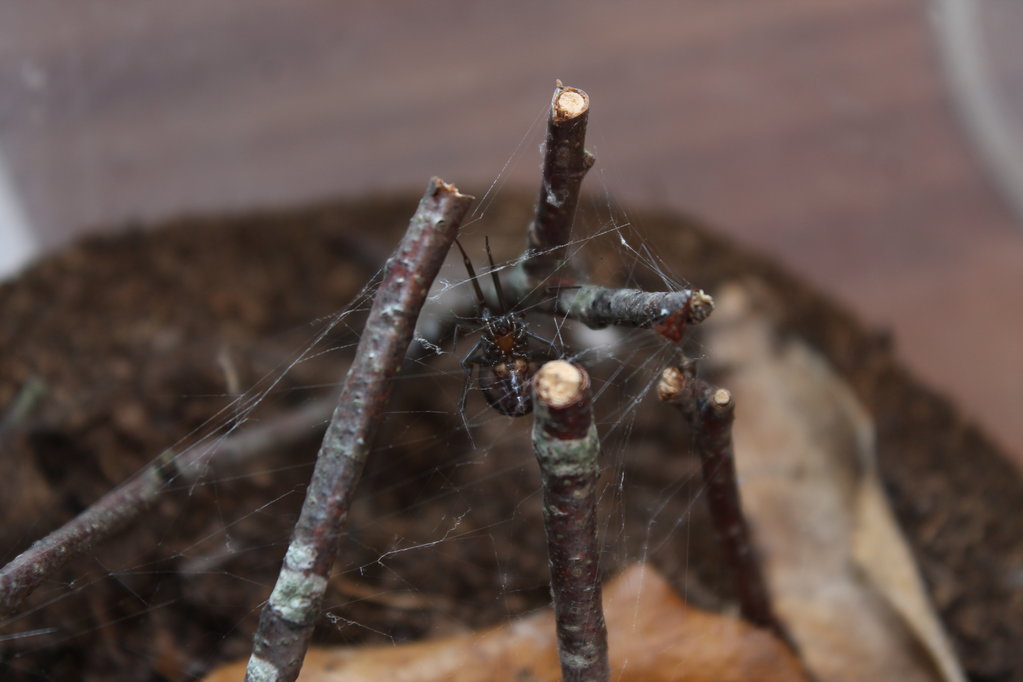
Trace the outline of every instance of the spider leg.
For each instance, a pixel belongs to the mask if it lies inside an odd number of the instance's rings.
[[[464,422],[466,417],[464,414],[472,379],[472,367],[485,364],[485,359],[481,353],[484,344],[483,340],[479,340],[473,347],[466,356],[462,359],[461,364],[465,372],[465,376],[463,390],[460,402],[460,411]],[[468,431],[468,423],[466,427]]]
[[[457,319],[454,323],[450,342],[453,350],[457,346],[460,340],[474,333],[479,331],[479,323],[469,324],[470,320]]]
[[[527,329],[525,333],[528,337],[540,342],[549,348],[544,352],[530,352],[530,359],[535,361],[540,360],[550,360],[557,359],[564,356],[564,350],[559,351],[555,341],[540,336]]]

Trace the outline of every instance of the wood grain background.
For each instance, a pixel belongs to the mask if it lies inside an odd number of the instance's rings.
[[[51,248],[83,229],[130,219],[155,219],[186,211],[291,204],[313,198],[395,188],[419,190],[434,173],[467,188],[483,188],[513,159],[501,180],[533,188],[536,181],[535,135],[519,143],[541,115],[556,77],[588,91],[593,99],[590,144],[600,159],[588,185],[626,205],[674,208],[696,214],[744,243],[767,252],[857,311],[869,324],[893,330],[901,357],[926,381],[947,393],[1023,461],[1023,361],[1019,357],[1023,327],[1023,230],[993,187],[957,118],[923,0],[635,1],[340,2],[328,0],[185,0],[163,3],[94,0],[88,3],[16,0],[0,4],[0,149],[37,236]]]

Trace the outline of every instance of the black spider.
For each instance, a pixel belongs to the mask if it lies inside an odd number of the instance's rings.
[[[462,254],[464,263],[472,283],[480,313],[481,338],[461,362],[466,373],[461,405],[463,415],[472,379],[472,368],[476,365],[480,389],[490,406],[505,415],[513,417],[523,416],[532,412],[532,377],[536,370],[535,357],[529,350],[529,338],[534,338],[554,348],[553,343],[529,331],[525,317],[521,312],[506,311],[500,280],[496,273],[487,237],[486,248],[500,313],[495,315],[489,309],[468,255],[456,238],[455,242]]]

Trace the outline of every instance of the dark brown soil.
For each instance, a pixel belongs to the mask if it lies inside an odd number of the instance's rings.
[[[26,384],[42,381],[47,387],[35,410],[0,433],[0,560],[6,561],[174,444],[195,439],[194,430],[226,423],[234,374],[244,388],[290,363],[331,313],[341,310],[376,270],[396,242],[415,204],[412,199],[385,198],[284,212],[183,220],[113,238],[95,238],[40,264],[0,290],[0,405],[11,405]],[[351,515],[349,535],[317,638],[325,642],[390,642],[489,624],[547,603],[545,551],[527,420],[488,419],[475,437],[489,446],[476,452],[466,436],[457,409],[462,377],[449,353],[403,380]],[[237,475],[170,492],[144,519],[68,567],[34,594],[26,612],[0,629],[0,676],[5,679],[190,680],[218,662],[246,655],[260,605],[273,584],[317,446],[318,434],[310,433],[306,446],[261,459]],[[871,407],[877,421],[883,475],[932,593],[972,680],[1023,680],[1023,483],[1005,458],[946,402],[910,378],[893,359],[889,341],[772,264],[737,248],[685,218],[640,213],[629,216],[673,269],[709,292],[728,277],[757,276],[787,300],[789,329],[822,349]],[[654,404],[631,415],[626,453],[609,466],[605,571],[642,556],[656,563],[693,602],[725,609],[732,597],[698,498],[695,462],[670,444],[688,441],[681,425],[668,424]],[[347,347],[356,339],[364,303],[330,333],[321,346],[336,349],[296,366],[254,414],[263,420],[324,392],[314,387],[339,380]],[[518,252],[532,197],[502,198],[488,209],[486,229],[500,255]],[[606,283],[620,274],[614,258],[591,257],[593,279]],[[595,227],[608,218],[596,212],[581,222]],[[613,410],[613,392],[600,399]]]

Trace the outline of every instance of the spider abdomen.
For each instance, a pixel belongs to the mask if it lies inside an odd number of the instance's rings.
[[[516,357],[506,362],[500,362],[488,367],[481,367],[479,371],[479,386],[489,405],[506,416],[515,417],[525,416],[532,411],[532,379],[535,369],[529,361],[520,357]]]

